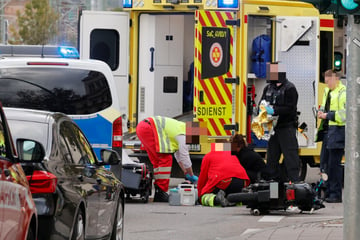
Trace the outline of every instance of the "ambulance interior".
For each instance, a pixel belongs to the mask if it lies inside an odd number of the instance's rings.
[[[319,18],[315,17],[287,16],[264,16],[248,15],[248,22],[247,40],[248,58],[248,72],[247,79],[248,89],[247,106],[256,104],[256,107],[248,108],[248,126],[247,133],[250,133],[250,127],[251,119],[258,114],[257,109],[264,88],[266,84],[266,67],[262,65],[269,61],[277,61],[285,67],[287,79],[295,84],[299,96],[297,109],[299,113],[299,124],[305,123],[306,127],[303,132],[298,132],[298,142],[300,147],[315,147],[314,136],[316,128],[317,120],[314,114],[314,108],[318,105],[317,92],[320,72],[318,58],[319,54],[318,28]],[[253,133],[251,139],[255,147],[266,147],[267,143],[264,139],[257,139]],[[266,40],[270,40],[271,42],[268,50],[260,54],[259,46],[262,48],[266,47]],[[325,68],[329,61],[323,58],[320,62],[320,68]],[[327,45],[327,50],[331,49],[327,39]],[[258,41],[261,35],[261,41]]]
[[[161,13],[142,13],[139,18],[139,26],[140,30],[139,37],[139,67],[138,122],[149,116],[158,115],[172,117],[187,115],[189,119],[185,119],[189,122],[192,118],[193,100],[193,80],[194,42],[194,13],[177,13],[173,14]]]
[[[260,73],[258,69],[254,69],[265,63],[259,62],[272,57],[271,49],[272,27],[272,22],[270,17],[264,16],[248,15],[247,49],[248,63],[247,86],[248,90],[247,101],[248,110],[247,115],[248,119],[247,134],[251,133],[251,143],[258,148],[264,147],[268,146],[265,140],[257,139],[255,135],[251,130],[251,121],[258,113],[258,107],[263,90],[267,83],[266,82],[264,72]],[[270,39],[270,51],[266,52],[266,58],[265,55],[259,56],[260,53],[256,51],[253,47],[255,39],[259,40],[258,42],[260,45],[265,44],[266,39]]]

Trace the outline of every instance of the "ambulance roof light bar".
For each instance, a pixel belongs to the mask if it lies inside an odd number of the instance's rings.
[[[202,9],[238,9],[240,0],[122,0],[124,10],[131,10],[129,9],[138,10],[159,10],[162,8],[166,10],[182,10],[187,9],[191,10]]]
[[[132,0],[123,0],[123,8],[132,8]]]
[[[218,8],[238,8],[239,1],[237,0],[218,0]]]

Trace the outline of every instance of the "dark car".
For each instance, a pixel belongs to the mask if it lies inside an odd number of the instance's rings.
[[[17,156],[5,116],[0,102],[0,239],[5,240],[9,239],[16,240],[36,240],[37,236],[37,218],[36,209],[25,174],[19,162],[22,161],[21,157],[17,157]],[[30,158],[29,162],[33,162],[31,153],[27,156]],[[27,143],[32,143],[28,139]]]
[[[105,169],[104,165],[118,164],[120,160],[119,156],[115,151],[107,149],[101,149],[101,161],[99,161],[85,136],[77,125],[67,116],[61,113],[55,113],[42,111],[10,108],[5,108],[13,139],[21,142],[21,138],[33,139],[41,144],[29,144],[25,141],[22,149],[18,149],[19,154],[26,156],[28,152],[38,152],[41,163],[23,165],[26,174],[29,182],[38,213],[39,224],[38,239],[123,239],[124,208],[124,188],[122,182],[115,177],[113,173]]]

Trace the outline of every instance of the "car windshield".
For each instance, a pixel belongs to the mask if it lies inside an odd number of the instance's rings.
[[[0,101],[2,101],[4,107],[9,107],[33,109],[43,110],[57,112],[62,112],[66,114],[89,114],[97,112],[109,107],[112,103],[110,90],[105,77],[102,73],[95,71],[80,69],[73,69],[45,68],[35,67],[33,68],[14,68],[0,69]]]

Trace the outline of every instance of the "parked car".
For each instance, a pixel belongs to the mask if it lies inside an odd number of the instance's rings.
[[[17,156],[1,103],[0,104],[0,240],[10,240],[37,240],[37,217],[36,208],[31,194],[29,185],[22,167],[19,162],[23,160]],[[29,151],[29,163],[33,156]],[[29,144],[34,143],[33,141],[27,140]]]
[[[38,213],[39,225],[39,234],[38,239],[115,239],[123,239],[124,205],[124,188],[122,182],[117,179],[113,173],[105,169],[104,165],[118,164],[120,157],[114,150],[104,149],[100,151],[101,161],[99,161],[85,136],[81,130],[71,118],[62,113],[56,113],[44,111],[12,108],[4,108],[7,115],[10,128],[13,134],[13,139],[19,142],[24,138],[37,140],[38,144],[34,144],[23,141],[23,149],[18,149],[20,155],[26,156],[29,152],[37,152],[42,161],[36,164],[25,164],[23,167],[28,178]]]

